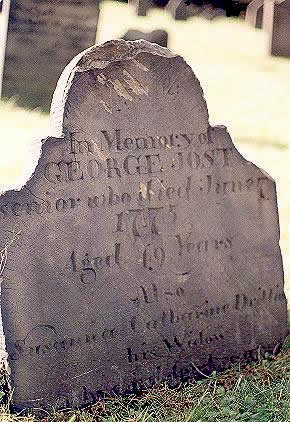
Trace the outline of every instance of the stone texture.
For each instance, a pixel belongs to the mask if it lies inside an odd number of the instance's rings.
[[[163,47],[167,47],[168,39],[168,34],[166,31],[162,30],[155,30],[151,32],[147,33],[142,32],[137,30],[131,30],[133,29],[126,31],[126,34],[121,38],[127,41],[133,41],[143,39],[152,43],[155,43]]]
[[[2,95],[8,98],[16,96],[20,105],[49,109],[53,93],[58,79],[65,65],[77,54],[95,43],[99,9],[99,4],[97,0],[56,0],[52,1],[46,0],[15,0],[11,3],[10,18],[9,23]]]
[[[152,0],[128,0],[128,2],[129,6],[133,6],[137,15],[140,16],[145,16],[147,15],[147,11],[152,8],[156,6],[155,5]]]
[[[2,286],[2,312],[15,404],[20,409],[26,407],[73,406],[95,402],[104,392],[119,394],[150,387],[166,381],[172,386],[204,373],[225,368],[241,359],[254,359],[257,352],[277,350],[287,334],[287,312],[284,292],[275,183],[267,174],[243,158],[235,148],[225,126],[213,127],[209,125],[207,108],[199,82],[183,59],[168,50],[144,41],[126,42],[120,39],[91,48],[76,57],[64,71],[58,83],[52,104],[52,134],[43,144],[42,154],[32,177],[20,191],[9,191],[0,198],[0,246],[7,254]]]
[[[246,15],[245,19],[248,24],[256,28],[257,28],[261,29],[263,25],[263,8],[264,0],[253,0],[248,6],[246,10]]]
[[[263,19],[264,23],[264,27],[268,34],[269,39],[268,48],[269,53],[274,56],[290,57],[290,1],[288,0],[274,2],[272,1],[266,0],[264,7],[264,15]]]
[[[175,20],[185,20],[189,17],[188,10],[188,6],[186,5],[184,0],[169,0],[165,8],[171,15]]]

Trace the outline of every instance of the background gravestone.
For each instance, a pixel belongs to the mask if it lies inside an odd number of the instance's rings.
[[[127,41],[131,41],[143,39],[150,42],[155,43],[163,47],[167,47],[168,39],[168,34],[166,31],[162,30],[155,30],[151,32],[147,33],[144,33],[140,31],[131,29],[126,32],[126,34],[121,38]]]
[[[207,108],[199,82],[183,59],[168,50],[144,41],[127,42],[120,40],[93,47],[74,59],[61,75],[52,103],[52,135],[43,143],[42,154],[32,177],[20,191],[9,191],[0,198],[0,250],[6,246],[7,258],[2,286],[2,313],[15,402],[18,407],[69,406],[94,402],[105,392],[120,394],[145,388],[166,381],[172,386],[198,375],[227,367],[241,359],[253,359],[257,352],[277,350],[287,332],[287,314],[280,249],[275,183],[269,176],[241,156],[235,148],[225,127],[209,127]]]
[[[247,23],[256,28],[257,28],[261,29],[263,25],[263,8],[264,0],[253,0],[248,6],[246,10],[246,15],[245,19]]]
[[[264,8],[264,18],[263,18],[265,30],[267,31],[269,38],[269,54],[276,56],[290,57],[290,0],[287,0],[275,2],[269,1],[265,1]]]
[[[65,65],[77,54],[95,43],[99,9],[99,2],[95,0],[56,0],[52,1],[46,0],[12,0],[10,14],[10,20],[8,28],[8,34],[2,96],[8,98],[16,96],[20,105],[35,107],[40,106],[45,109],[49,108],[53,92],[57,81]]]
[[[152,0],[128,0],[128,2],[129,6],[133,6],[138,17],[139,16],[146,16],[149,9],[156,7]]]
[[[187,20],[187,19],[189,15],[188,9],[189,9],[188,5],[185,2],[185,0],[169,0],[165,8],[175,20]]]

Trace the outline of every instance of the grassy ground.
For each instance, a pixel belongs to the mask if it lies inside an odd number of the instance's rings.
[[[221,374],[214,374],[202,381],[191,382],[171,391],[167,386],[143,392],[140,396],[130,396],[123,398],[117,397],[100,401],[89,408],[79,411],[52,412],[40,418],[35,416],[11,415],[6,406],[2,407],[0,415],[0,422],[34,422],[40,420],[44,422],[177,422],[287,422],[290,417],[289,397],[287,393],[287,369],[290,363],[290,354],[283,351],[274,359],[269,356],[258,362],[236,367]]]
[[[221,19],[213,22],[193,18],[186,22],[176,22],[160,10],[149,12],[148,17],[136,17],[126,5],[103,2],[98,35],[99,42],[123,35],[129,27],[145,31],[162,28],[169,32],[169,47],[184,56],[201,82],[208,105],[211,124],[224,124],[228,127],[236,146],[246,158],[263,168],[276,179],[281,230],[281,243],[288,293],[290,277],[290,204],[289,195],[290,173],[289,169],[290,147],[290,127],[289,123],[290,95],[289,75],[290,60],[269,57],[265,54],[266,46],[266,35],[248,27],[242,22]],[[98,403],[95,407],[85,412],[51,414],[45,421],[68,421],[72,422],[107,421],[147,422],[152,421],[221,421],[284,422],[288,420],[287,413],[286,380],[286,370],[289,360],[285,352],[273,360],[264,360],[257,364],[234,370],[172,391],[167,388],[152,390],[139,397],[119,398]],[[19,109],[12,102],[0,103],[0,151],[0,190],[9,188],[22,179],[31,153],[32,138],[48,135],[49,130],[48,116],[39,112]],[[31,421],[34,419],[8,415],[6,410],[2,409],[0,421]]]

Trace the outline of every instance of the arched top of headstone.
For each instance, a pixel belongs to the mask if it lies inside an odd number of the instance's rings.
[[[80,53],[66,66],[58,82],[53,98],[51,108],[51,135],[57,137],[63,137],[66,129],[70,126],[83,126],[79,119],[82,113],[87,114],[86,108],[98,104],[103,111],[111,116],[115,110],[119,113],[125,109],[132,111],[143,97],[147,99],[146,104],[152,106],[157,103],[154,96],[162,94],[164,98],[164,108],[168,109],[167,97],[175,100],[179,95],[184,114],[193,113],[193,102],[196,107],[194,114],[199,111],[200,116],[196,120],[208,127],[208,115],[207,108],[199,82],[183,58],[167,49],[143,40],[134,41],[112,40],[98,46],[94,46]],[[138,109],[138,115],[146,114],[146,106],[144,102]],[[184,109],[187,97],[190,110]],[[160,93],[156,86],[156,80],[159,76],[159,82]],[[171,113],[176,114],[176,100]],[[157,55],[160,59],[159,63],[155,61]],[[165,111],[159,108],[160,113]],[[107,71],[110,75],[106,76]],[[69,112],[73,109],[73,113]]]

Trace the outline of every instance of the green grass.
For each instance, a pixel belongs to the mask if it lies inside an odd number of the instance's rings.
[[[52,411],[40,417],[31,415],[11,414],[7,406],[2,407],[0,422],[34,422],[40,420],[44,422],[180,422],[287,422],[290,417],[289,397],[287,392],[289,379],[287,375],[287,368],[289,371],[290,354],[286,352],[286,347],[277,357],[266,356],[257,363],[239,365],[232,369],[219,374],[213,373],[212,376],[200,381],[195,381],[182,385],[175,389],[169,389],[166,385],[144,392],[138,396],[134,395],[104,399],[86,409],[75,411],[67,410],[63,412]]]

